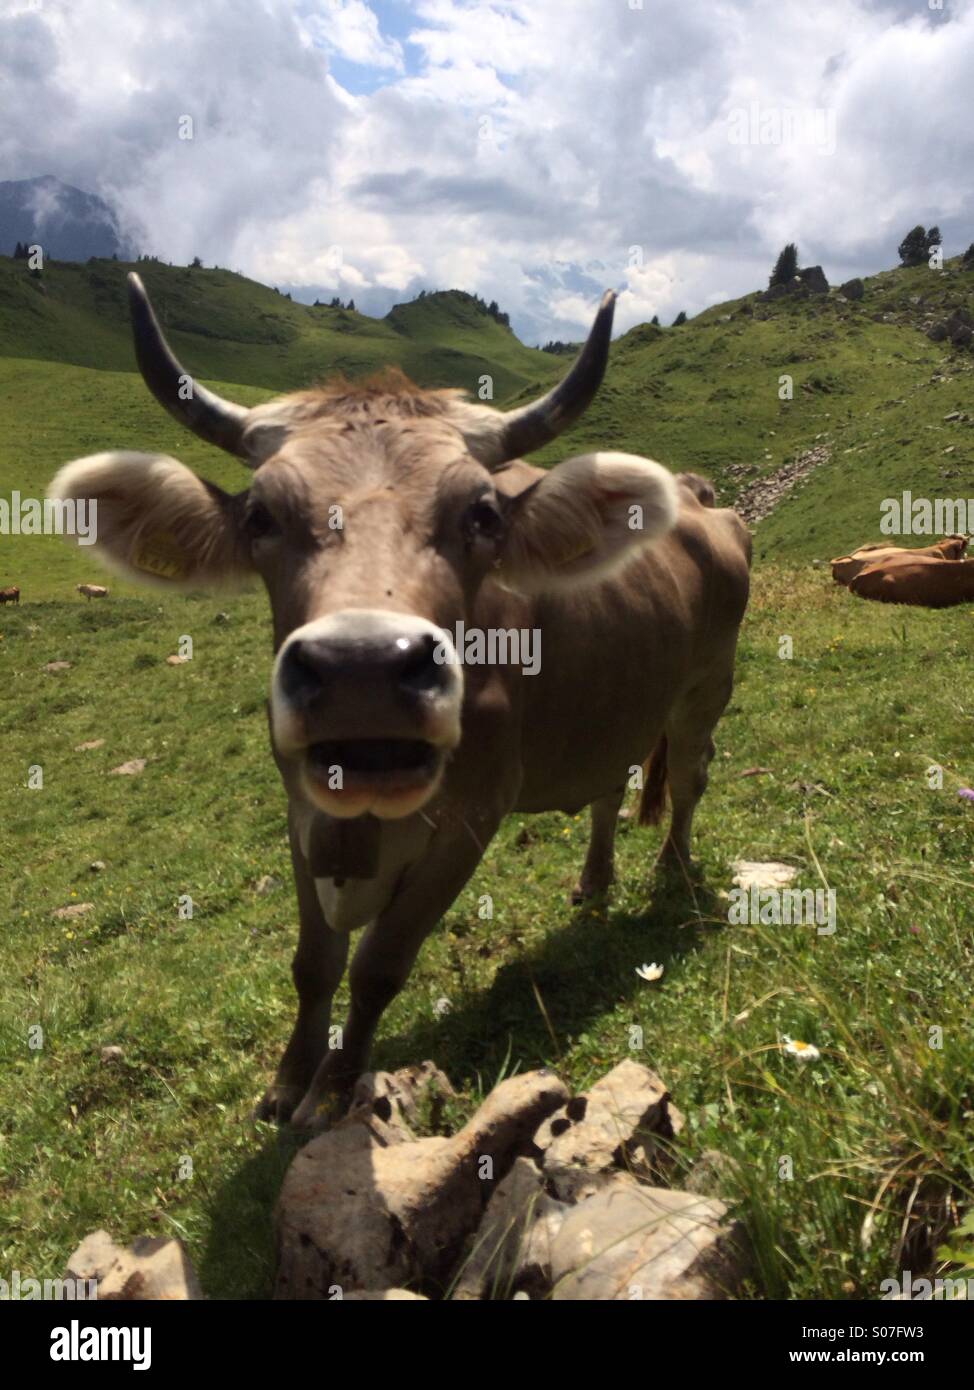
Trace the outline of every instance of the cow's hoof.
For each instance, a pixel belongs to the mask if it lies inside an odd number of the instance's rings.
[[[304,1091],[299,1087],[279,1086],[275,1083],[266,1092],[253,1111],[253,1119],[283,1125],[289,1122],[295,1109],[301,1101]]]
[[[604,901],[607,896],[610,887],[610,883],[598,884],[582,879],[577,882],[570,895],[570,905],[577,906],[595,901]]]
[[[310,1133],[320,1132],[344,1114],[344,1107],[340,1096],[330,1092],[323,1095],[307,1094],[290,1116],[291,1127],[295,1130]]]

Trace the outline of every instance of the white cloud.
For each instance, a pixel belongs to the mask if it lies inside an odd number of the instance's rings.
[[[603,287],[621,289],[618,320],[622,328],[658,312],[662,321],[762,284],[782,242],[797,239],[805,263],[822,262],[833,280],[891,264],[901,235],[917,221],[940,223],[950,253],[974,239],[968,75],[974,66],[974,10],[969,0],[941,13],[901,0],[716,0],[706,6],[676,6],[653,0],[634,11],[622,0],[423,0],[396,8],[400,23],[390,35],[364,0],[261,0],[169,1],[164,9],[127,0],[77,0],[0,18],[0,70],[8,119],[0,133],[0,156],[8,178],[48,173],[115,198],[125,219],[148,229],[141,244],[177,261],[199,255],[275,284],[326,286],[376,313],[421,287],[461,286],[498,300],[528,341],[578,336]],[[328,66],[335,57],[376,73],[375,91],[347,91]],[[733,143],[730,122],[739,111],[759,113],[745,143]],[[182,112],[194,115],[196,139],[179,142],[175,123]],[[763,123],[777,121],[782,134],[761,144]]]

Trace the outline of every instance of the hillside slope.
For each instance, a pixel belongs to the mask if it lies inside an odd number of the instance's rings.
[[[40,278],[31,277],[24,262],[0,256],[0,356],[39,359],[104,370],[133,371],[125,273],[136,268],[143,279],[168,337],[187,368],[202,379],[244,383],[279,391],[301,388],[331,372],[363,375],[387,365],[398,365],[426,386],[462,386],[476,393],[482,375],[492,375],[495,400],[551,379],[559,373],[555,358],[525,346],[465,295],[454,290],[427,296],[420,306],[399,306],[381,321],[344,309],[302,305],[229,270],[175,267],[152,261],[134,265],[108,260],[49,263]]]

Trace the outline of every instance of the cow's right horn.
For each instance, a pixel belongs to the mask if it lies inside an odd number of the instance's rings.
[[[554,439],[584,412],[599,388],[607,365],[616,296],[610,289],[603,296],[586,343],[566,377],[550,391],[532,403],[500,415],[485,428],[482,424],[468,441],[472,453],[490,468],[496,468],[513,459],[525,456]]]
[[[243,428],[248,412],[245,408],[222,398],[199,384],[182,368],[166,341],[139,275],[131,271],[128,276],[130,306],[136,358],[142,376],[153,395],[178,421],[204,440],[250,462],[243,444]]]

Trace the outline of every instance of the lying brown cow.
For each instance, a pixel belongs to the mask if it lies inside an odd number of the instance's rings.
[[[860,572],[849,586],[851,592],[860,597],[884,602],[938,608],[974,601],[974,564],[966,561],[945,559],[929,555],[898,556],[878,561]]]
[[[258,573],[269,591],[276,652],[269,705],[272,749],[289,796],[289,828],[302,931],[293,968],[300,1006],[294,1032],[259,1114],[310,1125],[326,1097],[363,1072],[382,1012],[403,987],[423,941],[466,884],[505,814],[592,807],[592,833],[579,889],[589,895],[611,880],[617,814],[631,773],[655,750],[641,815],[653,819],[668,783],[673,815],[663,853],[679,866],[689,862],[692,815],[707,783],[713,730],[731,694],[738,629],[748,598],[749,534],[734,511],[709,508],[657,463],[614,452],[583,453],[544,471],[519,459],[553,439],[582,413],[601,382],[608,354],[615,296],[606,294],[587,343],[565,380],[537,402],[503,414],[450,390],[422,391],[398,375],[364,386],[340,382],[248,409],[223,400],[189,380],[165,343],[137,275],[130,282],[138,365],[159,402],[200,436],[239,456],[255,472],[250,489],[231,497],[169,456],[108,452],[68,464],[53,481],[50,496],[98,501],[98,544],[115,568],[170,589]],[[365,928],[350,968],[350,1010],[339,1049],[329,1050],[330,1005],[345,968],[350,931]],[[532,675],[525,647],[541,656]]]
[[[20,598],[20,589],[16,586],[10,586],[5,588],[0,589],[0,604],[5,604],[9,602],[19,604]]]
[[[76,586],[78,592],[86,597],[89,601],[93,598],[102,598],[108,596],[108,589],[103,586],[85,583]]]
[[[833,579],[838,583],[846,586],[867,566],[898,556],[932,556],[944,559],[959,560],[964,556],[968,543],[967,538],[961,535],[953,535],[926,547],[911,548],[872,544],[860,547],[849,556],[840,557],[830,561]]]

